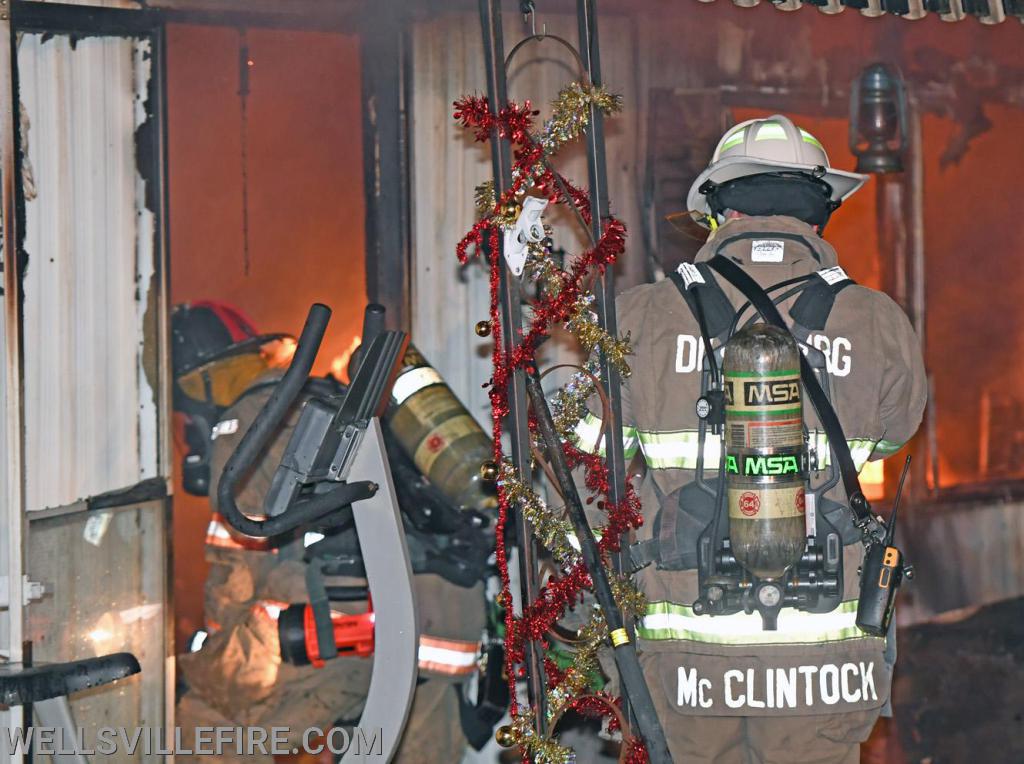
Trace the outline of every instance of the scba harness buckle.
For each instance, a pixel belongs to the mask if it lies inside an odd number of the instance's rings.
[[[761,615],[764,630],[776,630],[778,614],[784,606],[807,612],[822,613],[833,611],[841,602],[843,570],[842,546],[838,532],[833,530],[826,533],[822,542],[813,536],[807,538],[805,550],[797,564],[788,569],[782,577],[773,579],[761,578],[749,572],[736,560],[729,538],[721,539],[717,550],[712,551],[711,537],[702,538],[699,550],[700,596],[692,605],[695,615],[729,615],[741,612],[749,614],[757,612]]]
[[[713,551],[712,540],[708,535],[701,538],[699,550],[700,597],[692,604],[695,615],[729,615],[741,612],[751,614],[756,611],[761,614],[764,630],[776,630],[778,613],[785,606],[804,611],[821,613],[835,610],[842,598],[842,546],[838,532],[833,530],[826,533],[822,544],[814,536],[808,537],[805,550],[798,563],[778,579],[761,579],[743,568],[735,558],[729,538],[721,539],[717,549]]]

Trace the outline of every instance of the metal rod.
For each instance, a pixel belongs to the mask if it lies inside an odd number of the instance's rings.
[[[589,524],[535,369],[525,380],[539,431],[544,441],[549,460],[566,503],[566,510],[580,546],[582,558],[593,583],[594,593],[608,628],[614,646],[613,655],[620,676],[625,698],[629,698],[637,720],[636,725],[646,746],[652,764],[671,764],[671,758],[649,689],[639,662],[634,639],[630,635],[623,641],[618,635],[625,630],[626,623],[615,601],[595,537]]]
[[[610,405],[606,409],[605,436],[606,462],[609,478],[609,500],[614,504],[620,503],[626,495],[626,465],[622,434],[621,379],[618,370],[603,351],[600,358],[601,382]],[[586,143],[589,196],[591,212],[591,238],[595,241],[601,237],[605,221],[610,215],[602,112],[591,103],[589,110],[590,127],[586,132]],[[603,83],[600,65],[600,53],[595,0],[577,0],[577,14],[579,38],[579,50],[587,76],[595,88]],[[595,306],[599,323],[612,338],[618,336],[615,302],[615,281],[614,266],[605,269],[595,286]],[[610,560],[613,570],[620,571],[627,567],[625,557],[628,544],[624,538],[619,553],[612,555]],[[623,711],[625,717],[636,723],[627,698],[623,698]],[[630,640],[634,639],[633,623],[627,623],[626,627]]]
[[[924,200],[924,177],[923,142],[919,103],[912,91],[908,98],[908,122],[909,184],[908,193],[909,221],[909,299],[911,320],[921,346],[922,353],[927,357],[926,318],[926,286]],[[938,459],[929,455],[929,460],[918,460],[911,475],[910,492],[911,498],[923,495],[927,489],[927,475],[929,464]],[[932,420],[935,401],[930,393],[925,406],[929,409],[926,415],[927,420]]]
[[[620,503],[625,496],[626,468],[622,437],[621,380],[617,369],[603,353],[601,359],[601,381],[610,402],[608,420],[605,424],[605,444],[610,487],[609,498],[613,503]],[[586,133],[589,192],[591,211],[591,232],[595,241],[601,237],[605,220],[610,216],[609,207],[602,112],[591,104],[589,114],[590,128]],[[597,34],[595,0],[578,0],[577,8],[581,57],[590,80],[596,86],[601,84],[599,49]],[[596,309],[599,323],[612,337],[618,336],[615,308],[614,268],[606,268],[595,289]],[[621,570],[621,559],[616,559],[616,570]]]
[[[479,0],[479,6],[483,37],[489,107],[493,113],[498,113],[507,106],[507,85],[504,66],[505,61],[499,0]],[[524,484],[530,485],[531,461],[524,372],[517,369],[513,374],[508,393],[509,402],[508,429],[510,437],[510,457]],[[518,284],[506,264],[501,270],[500,299],[502,314],[502,342],[507,353],[521,341],[522,318]],[[519,566],[523,602],[534,602],[539,591],[539,573],[534,537],[528,523],[521,512],[516,512],[516,525],[519,541]],[[536,708],[535,728],[539,736],[546,734],[547,722],[543,652],[539,644],[526,643],[527,684],[530,703]],[[511,152],[508,140],[500,137],[495,130],[491,142],[495,197],[499,198],[511,185]]]
[[[385,305],[388,327],[408,331],[411,326],[411,303],[409,213],[408,129],[406,68],[409,64],[405,42],[407,16],[402,3],[397,0],[381,0],[369,5],[364,13],[360,47],[363,126],[363,184],[366,201],[365,220],[365,258],[369,301]]]

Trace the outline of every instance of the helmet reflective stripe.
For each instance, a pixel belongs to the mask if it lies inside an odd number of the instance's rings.
[[[805,130],[801,129],[800,130],[801,135],[804,141],[813,145],[825,151],[823,145],[811,134]]]
[[[813,613],[786,608],[778,614],[778,630],[765,632],[759,613],[737,613],[732,615],[711,617],[694,615],[692,607],[666,601],[650,602],[637,630],[638,637],[647,640],[687,640],[704,643],[746,645],[821,643],[863,638],[870,639],[882,639],[865,635],[856,625],[857,600],[841,602],[837,609],[828,613]]]
[[[741,128],[732,136],[727,138],[719,147],[719,152],[729,149],[744,142],[745,138],[745,128]]]
[[[577,440],[576,447],[587,453],[605,455],[604,441],[601,435],[602,419],[588,412],[579,422],[574,430],[574,434]],[[638,447],[637,431],[634,427],[623,426],[623,443],[625,459],[630,459],[635,455]]]
[[[787,140],[789,137],[785,129],[781,124],[774,122],[762,122],[755,135],[754,141],[767,140]]]

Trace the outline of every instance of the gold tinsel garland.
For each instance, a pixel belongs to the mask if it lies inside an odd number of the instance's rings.
[[[546,154],[553,154],[565,144],[579,138],[588,126],[590,114],[589,110],[591,105],[608,115],[621,110],[622,102],[621,96],[610,93],[601,86],[588,86],[578,82],[572,82],[561,90],[552,105],[552,117],[545,121],[540,140]]]
[[[601,352],[616,368],[624,379],[632,372],[625,358],[631,353],[628,338],[614,338],[601,328],[592,306],[596,298],[592,295],[583,295],[575,304],[566,325],[567,329],[573,334],[587,353],[592,353],[595,349]]]
[[[568,540],[573,532],[571,523],[563,518],[556,517],[544,501],[532,490],[522,483],[510,461],[506,461],[501,466],[499,481],[509,501],[519,506],[523,515],[529,522],[533,532],[543,546],[551,552],[553,558],[558,565],[564,568],[572,567],[579,560],[579,553]]]

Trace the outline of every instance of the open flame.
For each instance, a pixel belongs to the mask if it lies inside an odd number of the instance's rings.
[[[347,384],[350,381],[348,375],[348,366],[351,358],[356,349],[361,345],[361,336],[356,335],[352,340],[346,349],[332,360],[330,368],[331,375]]]
[[[297,347],[297,340],[291,336],[286,336],[263,345],[261,351],[270,368],[286,368],[290,363]]]

